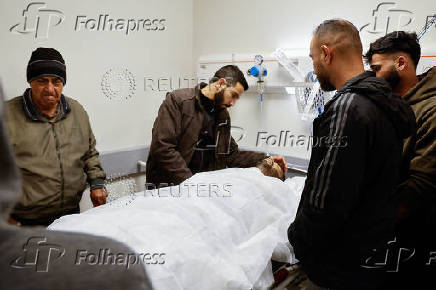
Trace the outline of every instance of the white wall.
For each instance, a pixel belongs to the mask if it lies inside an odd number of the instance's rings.
[[[269,1],[253,0],[223,1],[201,0],[125,0],[89,1],[43,0],[52,15],[52,23],[46,23],[42,11],[40,28],[49,27],[47,37],[36,37],[34,32],[23,34],[11,32],[12,27],[23,22],[22,10],[35,1],[14,0],[0,0],[0,36],[2,43],[0,50],[0,73],[8,99],[21,94],[27,86],[25,76],[26,66],[32,50],[39,46],[54,47],[61,51],[67,62],[67,82],[65,94],[79,100],[89,113],[100,151],[118,150],[149,144],[151,140],[151,128],[166,91],[170,90],[168,80],[160,79],[165,83],[158,88],[157,84],[158,78],[171,78],[173,82],[183,81],[172,88],[187,86],[184,79],[195,76],[199,58],[227,54],[263,54],[267,56],[278,47],[293,49],[308,49],[313,29],[322,21],[329,18],[342,17],[352,21],[358,28],[370,24],[361,34],[365,47],[383,33],[370,33],[374,24],[373,12],[381,2],[373,0],[367,1],[303,1],[275,0]],[[425,25],[426,16],[436,14],[436,7],[433,0],[397,0],[395,5],[382,5],[376,13],[378,17],[377,30],[384,30],[387,15],[391,16],[389,29],[419,30]],[[262,115],[264,128],[272,135],[288,130],[297,135],[309,133],[307,124],[302,123],[293,98],[285,95],[266,94]],[[98,19],[100,14],[117,19],[165,19],[165,29],[161,31],[133,31],[126,35],[124,31],[85,31],[79,22],[79,31],[75,31],[77,17]],[[260,126],[260,109],[258,96],[246,93],[231,111],[233,125],[243,127],[247,136],[239,143],[244,146],[254,147]],[[123,72],[126,68],[135,79],[135,88],[132,95],[126,99],[109,99],[103,92],[101,84],[104,76],[111,69]],[[421,40],[424,53],[436,55],[436,30],[433,26]],[[260,148],[269,151],[274,151],[307,158],[310,152],[305,146],[289,148]],[[112,89],[120,88],[125,92],[130,92],[125,80],[108,79]],[[59,12],[65,18],[59,25],[55,26]],[[433,59],[426,58],[427,66],[433,63]],[[401,13],[387,9],[401,9]],[[410,17],[412,22],[404,27]],[[149,79],[154,79],[151,85]]]
[[[319,0],[310,1],[280,0],[267,1],[255,0],[240,0],[236,1],[226,0],[219,1],[205,0],[195,0],[194,40],[194,59],[215,58],[219,55],[228,54],[262,54],[268,56],[277,48],[300,49],[308,50],[313,30],[324,20],[332,18],[344,18],[352,22],[359,29],[366,24],[371,24],[360,32],[365,52],[371,42],[386,34],[386,18],[390,16],[389,32],[396,30],[420,31],[425,24],[426,16],[436,14],[436,6],[433,0],[422,0],[416,1],[404,0],[392,1],[397,5],[382,5],[375,13],[378,17],[378,22],[375,30],[373,12],[382,1],[349,1],[333,0],[328,2]],[[297,135],[302,134],[309,134],[308,126],[302,122],[297,112],[295,99],[284,95],[266,95],[262,115],[260,115],[259,97],[252,94],[244,94],[235,107],[231,109],[232,125],[243,127],[247,135],[239,144],[244,146],[251,147],[255,146],[257,134],[260,127],[259,120],[263,118],[262,129],[266,129],[270,135],[279,135],[281,130],[288,130]],[[305,146],[283,147],[264,146],[260,149],[306,158],[310,157],[310,151]],[[424,36],[420,42],[424,53],[436,55],[436,30],[433,26]],[[427,58],[423,61],[436,65],[436,60]],[[404,11],[387,11],[391,9]],[[407,26],[410,17],[412,21]]]
[[[21,94],[28,85],[25,77],[27,63],[33,50],[38,47],[54,47],[63,54],[67,67],[67,83],[63,93],[78,100],[89,113],[94,133],[97,139],[97,146],[100,151],[116,150],[149,144],[151,140],[151,129],[159,107],[165,95],[163,91],[152,91],[150,87],[145,89],[144,78],[180,77],[193,76],[193,0],[178,1],[170,0],[126,0],[86,1],[46,0],[40,1],[0,0],[0,38],[2,44],[0,48],[0,75],[8,99]],[[140,19],[164,19],[164,30],[152,31],[143,30],[130,32],[126,35],[126,31],[86,31],[80,21],[75,31],[77,16],[81,20],[98,19],[100,14],[115,19],[135,19],[138,25]],[[48,37],[35,37],[35,31],[24,34],[11,32],[10,28],[16,24],[23,23],[23,12],[29,3],[41,2],[46,4],[46,9],[57,10],[50,12],[39,11],[40,19],[40,32],[49,26]],[[123,72],[127,69],[135,80],[136,87],[130,90],[123,75],[121,79],[113,75],[108,80],[110,88],[133,93],[128,99],[119,99],[119,93],[113,100],[104,95],[101,86],[103,77],[110,69]],[[50,24],[44,21],[48,19],[44,13],[52,13]],[[64,19],[59,25],[54,26],[59,19],[57,15],[63,15]],[[92,21],[87,24],[90,29],[93,25]],[[36,17],[28,20],[33,23]]]
[[[228,0],[217,1],[211,0],[195,0],[195,43],[194,48],[196,57],[203,55],[229,53],[256,53],[260,51],[274,51],[277,47],[296,48],[308,48],[310,43],[313,30],[324,20],[332,18],[344,18],[352,22],[359,29],[366,24],[375,22],[372,14],[379,4],[385,2],[393,2],[397,5],[382,5],[376,13],[379,19],[377,30],[384,30],[386,16],[391,16],[389,31],[400,30],[419,30],[424,26],[426,16],[436,14],[436,6],[433,0],[420,0],[416,1],[408,0],[380,1],[381,0],[355,1],[333,0],[327,2],[323,0],[302,1],[290,0],[274,0],[270,1],[254,0],[240,0],[236,1]],[[436,48],[436,29],[433,27],[420,42],[423,47]],[[384,34],[370,34],[366,28],[361,35],[365,46]],[[407,10],[413,13],[392,11],[388,13],[387,9]],[[412,22],[405,26],[410,15]],[[399,25],[397,19],[399,14],[402,14]]]

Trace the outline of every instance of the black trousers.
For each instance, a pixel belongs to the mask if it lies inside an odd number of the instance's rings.
[[[62,214],[54,216],[35,219],[28,219],[22,218],[14,214],[11,214],[12,217],[19,222],[24,226],[44,226],[46,227],[51,224],[55,220],[65,215],[75,214],[80,212],[80,208],[78,207],[71,210],[64,211]]]

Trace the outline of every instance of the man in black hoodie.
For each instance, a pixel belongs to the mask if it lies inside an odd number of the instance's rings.
[[[313,139],[321,141],[313,145],[308,174],[296,218],[289,228],[288,236],[296,255],[314,288],[321,287],[337,289],[377,289],[384,269],[378,269],[380,260],[376,260],[392,237],[395,210],[393,200],[393,195],[398,179],[403,140],[413,132],[415,125],[414,116],[409,106],[398,97],[394,97],[388,84],[382,78],[376,78],[374,72],[365,72],[362,57],[362,46],[358,31],[350,22],[340,19],[326,20],[316,28],[311,44],[310,55],[313,61],[314,71],[323,90],[328,91],[337,90],[336,95],[326,104],[324,112],[313,123]]]
[[[2,91],[0,86],[0,216],[0,289],[57,289],[61,290],[72,289],[122,289],[126,290],[151,289],[151,285],[144,269],[144,265],[131,249],[120,243],[110,239],[82,234],[50,231],[43,228],[18,227],[8,224],[6,220],[21,191],[21,183],[13,152],[7,141],[5,129],[3,125],[3,100]]]

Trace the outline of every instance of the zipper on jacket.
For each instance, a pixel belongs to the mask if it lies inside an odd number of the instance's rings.
[[[52,129],[54,136],[56,147],[56,151],[59,162],[60,173],[61,177],[61,214],[65,213],[64,212],[64,174],[63,169],[60,152],[60,146],[58,137],[54,126],[56,125],[53,123],[51,123]]]

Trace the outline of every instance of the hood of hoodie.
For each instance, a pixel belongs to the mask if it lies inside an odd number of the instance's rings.
[[[436,68],[432,68],[425,73],[418,76],[419,82],[402,97],[408,104],[412,105],[430,98],[436,96]]]
[[[351,91],[369,99],[383,111],[388,117],[390,119],[398,134],[403,139],[408,137],[414,133],[416,129],[416,125],[415,116],[410,106],[399,96],[392,93],[392,89],[384,79],[376,77],[375,73],[371,71],[365,71],[365,72],[347,81],[338,93]]]
[[[15,163],[14,154],[7,138],[7,133],[4,124],[4,103],[2,87],[0,82],[0,173],[0,223],[5,223],[5,217],[6,217],[18,198],[21,191],[21,183],[18,170]]]

